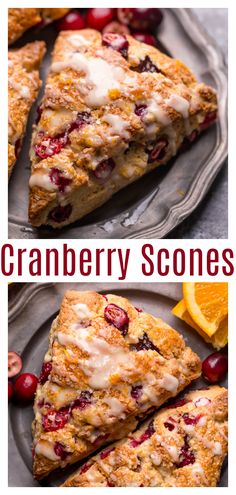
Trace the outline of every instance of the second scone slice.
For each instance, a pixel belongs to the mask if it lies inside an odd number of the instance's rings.
[[[58,467],[63,467],[84,458],[93,451],[113,440],[122,438],[136,428],[139,419],[145,417],[147,413],[160,406],[171,397],[175,396],[193,380],[199,376],[201,371],[200,359],[184,342],[183,337],[161,320],[134,307],[127,299],[111,294],[104,296],[94,292],[67,291],[65,295],[58,316],[51,327],[49,348],[44,361],[34,404],[35,418],[33,426],[34,446],[34,474],[36,478],[42,478]]]
[[[166,164],[182,147],[191,142],[206,128],[217,119],[217,104],[215,90],[202,83],[198,83],[192,73],[182,62],[170,58],[155,48],[136,41],[130,36],[126,37],[109,33],[102,36],[99,32],[91,30],[61,32],[56,42],[46,85],[44,97],[40,109],[40,118],[33,135],[31,150],[32,169],[30,183],[29,222],[34,226],[49,225],[55,228],[61,228],[83,217],[105,202],[115,193],[160,165]]]

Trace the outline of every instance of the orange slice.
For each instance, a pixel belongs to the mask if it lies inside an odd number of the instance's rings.
[[[207,343],[211,343],[214,348],[218,349],[222,348],[226,346],[228,342],[228,317],[226,316],[222,321],[220,325],[218,330],[210,337],[195,323],[189,314],[186,305],[184,298],[178,302],[176,306],[172,309],[172,313],[176,316],[184,321],[190,326],[198,332],[201,336]]]
[[[208,283],[188,282],[183,284],[183,292],[184,298],[188,312],[195,324],[196,324],[210,337],[218,330],[222,322],[228,314],[228,283]]]

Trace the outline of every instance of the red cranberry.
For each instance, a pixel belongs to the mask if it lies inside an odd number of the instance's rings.
[[[40,139],[41,137],[41,142],[35,145],[34,148],[36,155],[42,159],[45,159],[59,153],[61,150],[67,143],[68,138],[65,134],[55,137],[46,136],[41,133],[39,135]]]
[[[64,174],[63,171],[57,168],[53,167],[50,171],[49,173],[49,177],[52,183],[58,187],[59,192],[64,193],[67,186],[71,183],[71,179],[68,178],[63,175]]]
[[[61,443],[57,442],[56,442],[54,446],[54,451],[57,456],[61,458],[61,460],[65,460],[68,456],[69,455],[71,455],[71,452],[66,451],[64,447]]]
[[[154,350],[157,352],[159,352],[158,348],[157,348],[149,338],[146,332],[144,332],[143,336],[140,338],[139,339],[138,343],[132,345],[132,349],[137,350],[135,351],[150,350]]]
[[[10,351],[9,353],[8,351],[8,377],[11,378],[15,376],[21,372],[22,366],[22,360],[20,356],[15,352],[14,351]]]
[[[201,415],[200,414],[196,416],[190,416],[189,413],[184,413],[182,417],[184,421],[185,424],[188,425],[196,425],[201,417]]]
[[[190,135],[186,136],[183,141],[181,145],[179,150],[180,152],[185,151],[189,149],[190,149],[191,145],[197,138],[199,133],[198,134],[198,130],[193,130]]]
[[[203,361],[202,366],[202,374],[205,379],[209,382],[212,383],[216,383],[222,380],[225,376],[228,370],[228,360],[227,355],[223,352],[215,352],[210,355]]]
[[[108,299],[106,295],[104,294],[102,294],[102,296],[107,302],[108,300]]]
[[[169,417],[167,421],[164,422],[164,423],[165,429],[166,427],[169,431],[173,431],[174,430],[176,421],[171,417]]]
[[[129,45],[128,41],[124,35],[115,33],[108,32],[108,33],[103,34],[102,39],[102,44],[111,48],[119,52],[125,58],[129,57],[128,56],[128,49]]]
[[[38,382],[38,378],[33,374],[29,373],[22,373],[16,380],[14,386],[14,395],[17,401],[23,404],[26,403],[33,401],[35,394]]]
[[[152,35],[148,33],[140,32],[136,32],[132,33],[132,36],[138,41],[152,46],[156,46],[156,38]]]
[[[87,124],[90,124],[91,122],[91,116],[89,112],[79,112],[77,115],[76,120],[70,124],[69,128],[67,132],[70,133],[74,130],[80,129],[82,127]]]
[[[110,304],[105,307],[104,312],[104,316],[107,322],[110,323],[120,330],[123,336],[125,336],[126,335],[128,331],[129,319],[127,312],[123,309],[119,307],[115,304]]]
[[[115,16],[115,9],[111,8],[89,8],[86,17],[86,22],[88,27],[95,29],[99,31],[103,30],[105,26],[113,20]]]
[[[42,421],[43,427],[46,432],[56,431],[64,427],[65,425],[68,421],[70,416],[70,412],[69,408],[63,408],[58,411],[57,411],[53,409],[49,410],[45,416],[44,414]]]
[[[70,204],[64,205],[66,206],[59,205],[52,210],[51,211],[49,214],[48,218],[54,222],[59,223],[61,223],[65,221],[70,217],[72,210],[72,205]]]
[[[211,404],[211,400],[209,398],[205,397],[201,397],[195,401],[194,402],[195,406],[198,407],[203,407],[207,406]]]
[[[12,383],[8,381],[8,401],[10,401],[13,395],[13,387]]]
[[[83,474],[89,470],[92,465],[92,463],[90,462],[88,462],[84,464],[80,469],[80,474]]]
[[[137,307],[135,307],[135,308],[138,313],[142,313],[143,311],[141,308]]]
[[[70,12],[63,18],[57,21],[57,27],[58,31],[74,30],[78,30],[82,29],[86,27],[85,21],[84,19],[78,11],[74,11],[76,12]]]
[[[129,35],[130,33],[130,31],[128,27],[116,21],[114,21],[105,26],[105,27],[103,30],[103,34],[106,33],[115,33],[123,35]]]
[[[200,125],[200,129],[203,130],[204,130],[214,123],[217,119],[217,113],[218,112],[214,111],[207,114],[204,120]]]
[[[96,168],[93,172],[96,178],[102,181],[106,181],[110,176],[115,166],[115,163],[113,159],[111,158],[104,160],[98,164]]]
[[[138,105],[135,105],[135,109],[134,111],[137,116],[142,117],[143,117],[143,116],[145,113],[147,106],[148,105],[142,104]]]
[[[95,439],[94,443],[93,441],[92,443],[95,447],[100,445],[102,443],[106,441],[109,437],[109,433],[104,434],[100,435]]]
[[[105,451],[101,452],[100,457],[102,459],[104,459],[110,455],[112,451],[113,452],[115,449],[113,448],[111,448]]]
[[[136,66],[130,68],[133,70],[140,73],[145,72],[157,73],[161,72],[158,68],[152,61],[148,55],[143,59],[139,61],[141,62]]]
[[[128,25],[134,29],[141,30],[146,30],[151,29],[155,27],[161,23],[163,16],[160,9],[152,8],[119,8],[117,12],[118,19],[123,23]]]
[[[182,399],[178,401],[172,403],[165,407],[168,409],[176,408],[181,407],[189,402],[190,401],[187,401],[186,399]]]
[[[136,386],[132,386],[131,391],[131,397],[137,402],[139,401],[142,395],[142,391],[143,387],[142,385],[134,385]]]
[[[194,464],[195,460],[195,456],[193,452],[190,450],[190,446],[188,442],[188,438],[186,435],[184,439],[184,444],[181,448],[180,455],[180,460],[177,464],[176,467],[179,468],[186,466],[190,464]]]
[[[42,114],[43,108],[40,106],[38,106],[36,110],[37,115],[36,118],[35,123],[38,124],[40,120]]]
[[[115,487],[115,485],[111,480],[107,480],[107,486],[111,487]]]
[[[168,144],[168,140],[165,138],[158,138],[153,147],[151,150],[147,149],[148,155],[148,163],[152,163],[155,161],[159,160],[159,161],[163,159],[166,153]]]
[[[42,386],[47,380],[49,375],[50,375],[52,368],[52,363],[50,362],[44,362],[42,366],[41,372],[39,378],[39,382]]]
[[[82,391],[79,398],[75,400],[73,404],[72,409],[76,409],[77,408],[81,410],[85,409],[87,406],[91,404],[91,399],[92,393],[88,391]]]
[[[154,426],[152,420],[148,427],[145,431],[140,437],[139,439],[134,439],[134,437],[131,441],[131,446],[134,448],[138,446],[151,437],[155,432]]]
[[[15,142],[15,155],[18,160],[18,156],[19,157],[22,146],[22,141],[23,140],[19,139]]]

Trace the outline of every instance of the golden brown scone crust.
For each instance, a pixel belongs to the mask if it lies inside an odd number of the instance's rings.
[[[70,9],[62,8],[63,9],[47,8],[42,9],[38,8],[8,8],[8,40],[9,44],[13,43],[24,34],[25,31],[41,22],[41,21],[45,21],[46,23],[51,22],[59,18],[64,16]]]
[[[38,385],[34,406],[35,418],[33,426],[34,462],[33,470],[35,478],[41,478],[57,468],[76,462],[106,443],[122,438],[137,427],[138,420],[176,394],[201,374],[201,364],[199,358],[184,342],[183,337],[161,320],[138,310],[125,298],[110,294],[105,297],[95,292],[87,292],[67,291],[64,297],[59,314],[51,328],[49,350],[45,357],[45,362],[50,364],[51,370],[47,380]],[[108,309],[114,311],[114,306],[106,307],[113,304],[127,312],[126,324],[119,329],[105,318]],[[60,424],[59,430],[54,428],[58,420]],[[57,456],[58,446],[63,454]],[[50,421],[53,423],[53,431],[48,431],[51,427]]]
[[[37,41],[28,44],[19,49],[8,51],[8,119],[9,123],[8,138],[8,178],[10,176],[18,154],[21,146],[26,127],[28,117],[31,107],[37,96],[41,83],[39,76],[39,67],[45,52],[45,43]]]
[[[87,30],[61,32],[55,44],[52,61],[52,66],[48,76],[45,93],[41,107],[42,112],[40,120],[34,131],[31,151],[32,175],[30,183],[29,222],[36,227],[47,223],[55,228],[60,228],[84,216],[105,202],[116,192],[158,166],[167,163],[178,151],[183,144],[187,135],[190,142],[207,126],[206,117],[208,123],[216,118],[217,103],[215,91],[202,83],[198,83],[190,70],[180,61],[168,57],[155,48],[136,41],[130,36],[126,36],[129,45],[126,58],[119,52],[103,44],[101,34],[93,30]],[[142,71],[144,59],[152,72]]]
[[[208,389],[191,392],[185,396],[186,403],[180,401],[170,408],[166,408],[158,412],[133,434],[121,441],[111,445],[96,456],[90,459],[75,473],[62,486],[78,487],[107,486],[115,486],[126,487],[130,486],[167,487],[215,487],[219,481],[222,464],[227,452],[227,434],[228,430],[227,419],[227,391],[223,388],[214,386]]]

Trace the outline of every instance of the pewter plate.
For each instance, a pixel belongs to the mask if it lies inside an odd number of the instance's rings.
[[[217,90],[219,97],[219,122],[200,137],[190,150],[180,155],[168,165],[156,170],[119,192],[105,204],[78,222],[61,230],[55,230],[45,227],[37,229],[30,226],[27,219],[28,197],[28,185],[30,166],[28,155],[31,137],[32,124],[36,116],[36,103],[31,113],[22,152],[11,178],[9,189],[9,238],[16,238],[163,238],[195,209],[202,200],[220,169],[227,155],[227,70],[221,53],[212,40],[203,30],[199,22],[190,9],[165,9],[164,21],[157,33],[161,49],[172,56],[183,60],[195,73],[198,79],[212,85]],[[42,74],[44,82],[50,62],[50,56],[57,33],[52,25],[45,29],[37,32],[33,30],[21,39],[18,45],[37,39],[43,39],[47,42],[48,52],[43,65]],[[40,100],[42,96],[43,88],[38,99]]]
[[[212,347],[205,343],[198,334],[183,322],[174,316],[170,311],[181,297],[181,284],[173,283],[145,284],[145,289],[142,284],[91,284],[72,284],[68,283],[54,284],[36,284],[14,285],[9,287],[9,350],[13,350],[22,355],[24,367],[23,371],[33,372],[38,376],[44,356],[48,347],[48,336],[51,323],[58,311],[64,293],[66,289],[88,290],[92,289],[104,293],[111,292],[128,298],[135,306],[140,307],[156,316],[160,317],[182,334],[187,344],[203,359],[212,352]],[[39,483],[32,478],[31,433],[31,425],[33,418],[33,410],[31,406],[22,409],[10,403],[9,410],[9,486],[59,486],[69,474],[75,470],[78,465],[72,466],[64,470],[51,474],[49,478]],[[223,466],[219,486],[227,486],[228,481],[227,470],[227,461]],[[197,388],[207,386],[203,379],[199,379],[188,388]],[[220,385],[227,386],[227,382],[223,381]]]

